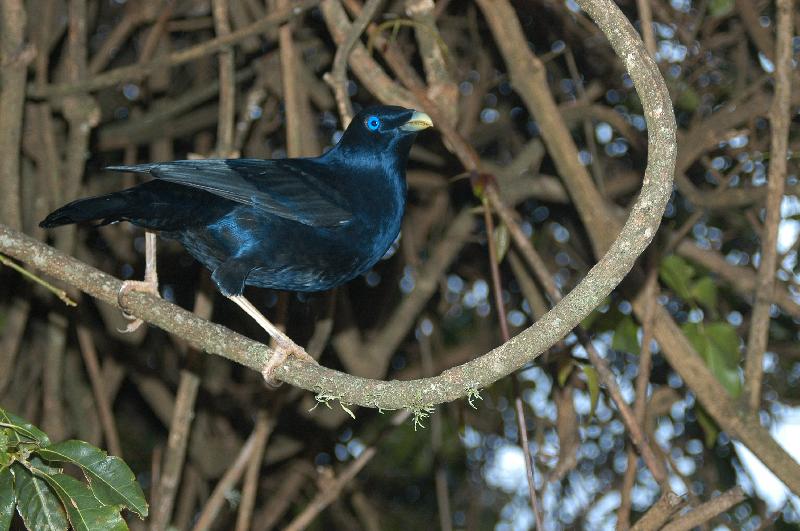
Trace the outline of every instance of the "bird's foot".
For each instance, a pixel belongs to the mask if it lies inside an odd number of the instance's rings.
[[[123,310],[123,316],[130,321],[124,329],[119,329],[119,333],[132,333],[139,329],[142,325],[144,321],[129,314],[124,310],[125,306],[123,302],[124,296],[133,291],[137,291],[150,294],[160,298],[157,281],[129,281],[124,281],[118,293],[117,300],[118,304]]]
[[[266,383],[272,387],[277,387],[281,385],[280,381],[276,379],[274,373],[287,359],[290,355],[296,357],[300,360],[309,363],[318,364],[317,360],[310,355],[301,347],[286,337],[286,339],[280,338],[273,338],[274,353],[268,362],[261,371]]]

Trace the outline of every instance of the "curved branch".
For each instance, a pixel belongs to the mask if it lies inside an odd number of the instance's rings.
[[[408,381],[382,381],[360,378],[322,367],[290,359],[275,372],[286,383],[339,398],[344,403],[387,409],[416,408],[454,400],[493,383],[524,366],[562,338],[610,293],[630,270],[638,256],[650,242],[659,226],[672,186],[675,158],[675,122],[664,82],[634,30],[615,5],[608,0],[595,0],[593,9],[587,0],[580,3],[596,20],[623,59],[639,92],[648,125],[650,154],[641,192],[624,227],[605,255],[589,272],[580,284],[535,324],[499,347],[466,364],[447,370],[435,377]],[[220,326],[206,321],[168,302],[137,292],[130,292],[124,302],[128,312],[185,339],[193,346],[260,371],[273,353],[269,348]],[[0,224],[0,250],[80,289],[91,295],[112,305],[116,303],[121,281],[18,232]]]

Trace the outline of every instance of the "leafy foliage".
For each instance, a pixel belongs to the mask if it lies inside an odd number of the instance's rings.
[[[620,320],[615,329],[612,341],[612,348],[620,351],[638,354],[640,350],[639,340],[637,335],[638,329],[631,316],[625,314]]]
[[[111,530],[116,531],[129,529],[120,513],[121,509],[128,509],[144,519],[149,512],[142,490],[129,467],[120,458],[108,455],[101,450],[83,441],[73,440],[52,444],[46,434],[25,420],[0,408],[0,531],[9,530],[15,506],[27,528],[34,530],[65,530],[71,527],[77,531]],[[73,464],[80,468],[86,479],[86,483],[65,474],[56,465],[66,463]]]

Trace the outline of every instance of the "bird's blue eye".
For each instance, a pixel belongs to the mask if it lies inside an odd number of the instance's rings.
[[[367,128],[372,131],[376,131],[380,128],[381,123],[380,119],[376,116],[369,116],[366,122]]]

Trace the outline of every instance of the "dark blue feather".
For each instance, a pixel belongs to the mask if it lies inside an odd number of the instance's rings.
[[[294,291],[317,291],[330,289],[368,271],[384,254],[399,233],[405,206],[405,165],[416,132],[431,125],[429,117],[401,107],[371,107],[356,115],[336,146],[319,158],[267,160],[196,160],[111,167],[115,170],[150,173],[155,179],[132,188],[101,197],[78,200],[54,211],[40,224],[43,228],[96,219],[106,223],[124,220],[152,230],[162,231],[163,236],[179,240],[189,252],[213,272],[211,276],[224,295],[241,295],[245,284]]]

